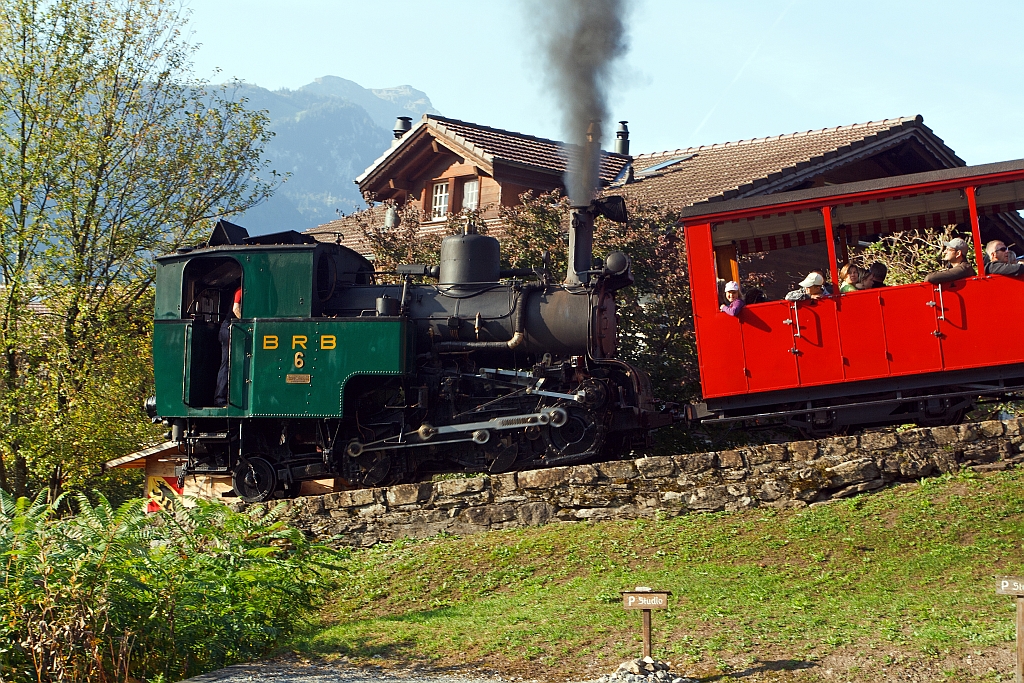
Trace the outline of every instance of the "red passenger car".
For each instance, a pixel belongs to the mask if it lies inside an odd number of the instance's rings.
[[[1024,389],[1024,278],[985,275],[979,217],[1007,215],[1024,207],[1024,160],[930,172],[696,206],[683,213],[703,394],[711,421],[779,417],[811,436],[840,433],[852,427],[915,422],[924,425],[957,423],[978,397],[1011,396]],[[940,285],[917,283],[863,290],[813,300],[764,302],[747,305],[736,318],[720,311],[720,282],[739,279],[738,254],[819,244],[834,284],[850,236],[862,239],[906,229],[944,226],[959,223],[962,235],[974,245],[976,277]]]

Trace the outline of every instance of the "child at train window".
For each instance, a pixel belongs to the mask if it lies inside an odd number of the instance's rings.
[[[721,311],[733,317],[737,316],[739,311],[746,305],[741,295],[739,284],[734,281],[730,281],[725,284],[724,290],[726,299],[728,303],[720,306]]]

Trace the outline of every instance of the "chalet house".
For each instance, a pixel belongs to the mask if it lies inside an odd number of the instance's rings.
[[[646,203],[678,209],[698,204],[962,166],[966,164],[917,116],[832,127],[824,129],[630,156],[628,130],[620,123],[614,152],[604,152],[600,176],[605,192],[637,197]],[[465,208],[482,209],[485,221],[496,221],[499,207],[515,205],[521,193],[530,189],[538,193],[563,187],[566,159],[564,143],[427,114],[414,127],[400,119],[394,144],[355,181],[363,192],[377,200],[393,199],[401,204],[411,202],[421,210],[425,229],[442,225],[446,215]],[[799,279],[820,260],[814,251],[788,250],[763,256],[759,270],[777,272],[780,288],[788,287],[788,275]],[[983,219],[982,238],[1024,243],[1024,222],[1016,213]],[[321,240],[340,240],[365,254],[367,250],[360,231],[345,217],[308,231]],[[740,242],[731,257],[767,251],[767,246]],[[868,235],[848,234],[847,239],[852,244]],[[384,221],[380,209],[368,219]]]
[[[405,128],[409,120],[399,119],[395,131],[396,138],[393,146],[355,180],[363,194],[377,201],[394,200],[401,205],[411,204],[421,211],[424,229],[443,226],[447,215],[464,209],[479,210],[484,221],[490,224],[497,222],[500,207],[517,205],[522,193],[532,190],[537,194],[563,187],[567,161],[564,143],[432,115],[425,115],[416,125]],[[338,241],[365,253],[365,245],[356,223],[350,216],[317,227],[307,232],[324,241]],[[629,155],[604,152],[600,172],[602,184],[610,185],[631,161]],[[375,212],[383,222],[384,212],[378,208]]]

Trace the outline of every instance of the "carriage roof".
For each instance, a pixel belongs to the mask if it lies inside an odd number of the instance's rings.
[[[791,247],[824,240],[822,208],[832,207],[833,225],[845,227],[863,235],[887,233],[906,229],[936,227],[970,221],[965,189],[973,186],[979,215],[998,215],[1024,208],[1024,163],[1023,159],[891,177],[762,196],[701,204],[682,210],[679,222],[684,225],[713,224],[713,246],[736,244],[741,253]]]

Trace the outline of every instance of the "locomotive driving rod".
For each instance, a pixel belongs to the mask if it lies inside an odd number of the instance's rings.
[[[543,408],[539,413],[535,413],[497,417],[490,420],[471,423],[434,427],[426,423],[422,424],[416,431],[406,435],[417,434],[421,442],[411,442],[393,441],[392,439],[401,439],[403,435],[365,444],[354,440],[347,445],[346,452],[350,457],[358,457],[365,452],[418,447],[429,445],[433,437],[440,435],[452,435],[472,432],[471,441],[482,445],[490,439],[489,430],[506,430],[548,424],[556,428],[566,424],[569,414],[561,407]],[[439,443],[452,443],[456,440],[444,439]]]

